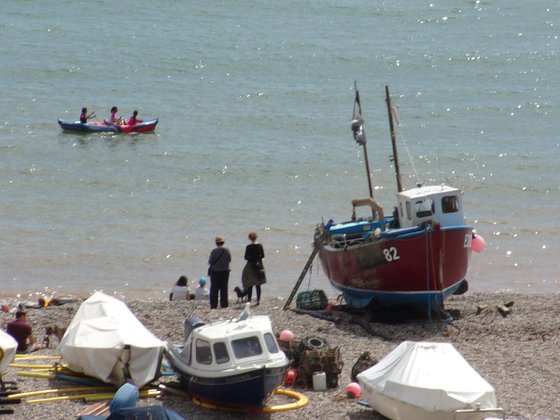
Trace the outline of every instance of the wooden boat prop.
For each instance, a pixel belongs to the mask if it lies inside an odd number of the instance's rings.
[[[369,187],[369,197],[352,201],[353,210],[351,220],[340,223],[329,222],[318,226],[315,233],[315,243],[324,270],[332,285],[342,293],[346,302],[356,308],[383,305],[402,305],[433,309],[441,308],[445,299],[451,295],[463,293],[469,288],[466,277],[471,251],[473,229],[465,224],[462,194],[460,190],[446,185],[418,186],[406,190],[402,188],[393,120],[393,109],[388,87],[386,87],[386,98],[398,189],[396,206],[391,216],[385,216],[383,207],[373,198],[366,144],[366,139],[358,89],[356,88],[352,126],[355,141],[363,146]],[[371,210],[371,217],[356,218],[356,209],[364,206]]]
[[[268,400],[280,385],[289,362],[285,354],[281,351],[272,329],[271,322],[268,316],[250,316],[250,304],[247,304],[244,310],[237,318],[206,324],[197,317],[187,318],[185,322],[185,344],[181,346],[167,343],[165,354],[171,366],[190,395],[203,402],[229,408],[250,410],[256,413],[262,412]]]
[[[449,343],[437,343],[404,341],[375,365],[357,375],[362,391],[362,396],[373,409],[390,419],[407,420],[482,420],[489,417],[490,413],[498,414],[505,419],[503,410],[497,406],[494,388],[474,370],[455,348]]]
[[[101,132],[116,133],[132,133],[153,132],[158,124],[159,118],[148,120],[134,125],[129,125],[125,124],[121,125],[115,124],[108,124],[102,121],[83,123],[79,121],[57,119],[60,126],[64,131],[82,133],[97,133]]]

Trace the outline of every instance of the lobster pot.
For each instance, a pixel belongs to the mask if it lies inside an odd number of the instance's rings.
[[[277,339],[280,349],[284,352],[286,356],[290,361],[290,365],[291,367],[295,367],[294,361],[296,353],[299,343],[299,341],[291,340],[285,340]]]
[[[296,300],[296,306],[298,309],[311,310],[321,310],[325,309],[328,303],[328,300],[323,290],[315,289],[317,290],[306,291],[298,293]]]
[[[343,364],[340,354],[339,346],[334,348],[323,348],[315,350],[308,350],[304,352],[300,360],[298,380],[300,385],[310,388],[313,386],[313,374],[317,372],[324,372],[326,376],[326,384],[327,388],[337,388],[339,376],[342,370]]]

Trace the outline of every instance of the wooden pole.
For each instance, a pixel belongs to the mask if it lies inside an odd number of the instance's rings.
[[[312,264],[313,261],[316,255],[325,241],[326,236],[326,232],[324,228],[321,234],[315,243],[315,245],[311,255],[310,256],[296,283],[293,288],[291,293],[282,310],[287,310],[290,306],[292,301],[304,278]]]
[[[369,190],[369,197],[373,198],[373,193],[371,177],[369,165],[367,149],[366,144],[363,145],[365,164]]]
[[[393,116],[392,105],[388,86],[386,86],[386,98],[389,120],[391,139],[392,146],[393,152],[393,159],[395,167],[398,192],[402,192],[403,191],[401,179],[397,148],[396,143],[396,134],[394,129]]]

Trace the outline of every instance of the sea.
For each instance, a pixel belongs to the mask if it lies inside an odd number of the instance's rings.
[[[396,188],[385,99],[387,85],[398,113],[397,139],[404,186],[445,183],[463,190],[466,219],[486,241],[486,250],[472,255],[468,276],[471,292],[557,293],[559,289],[560,207],[560,3],[549,0],[368,1],[364,0],[253,0],[188,2],[169,0],[153,2],[92,0],[51,2],[3,0],[0,23],[0,295],[34,299],[40,295],[88,294],[98,290],[121,297],[163,298],[181,274],[194,282],[207,275],[208,259],[216,235],[222,235],[232,255],[230,288],[240,284],[248,232],[255,231],[264,247],[267,278],[262,295],[288,297],[301,275],[300,291],[322,288],[329,296],[335,293],[318,261],[302,276],[311,254],[315,225],[327,220],[342,221],[351,218],[351,200],[369,195],[363,147],[354,142],[350,128],[355,82],[361,94],[373,195],[388,210],[396,204]],[[140,119],[160,118],[155,133],[130,135],[65,133],[56,119],[77,120],[83,106],[102,120],[114,105],[125,118],[138,109]]]

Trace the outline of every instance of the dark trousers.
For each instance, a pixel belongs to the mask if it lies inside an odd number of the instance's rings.
[[[259,285],[255,285],[257,301],[258,302],[260,303],[261,291],[261,286]],[[245,290],[247,294],[247,298],[248,302],[250,302],[252,298],[252,294],[253,286],[249,286],[247,290]]]
[[[223,309],[228,307],[228,289],[229,271],[212,271],[210,275],[211,282],[210,287],[210,305],[211,309],[216,309],[218,305],[218,296],[220,300],[220,305]]]

